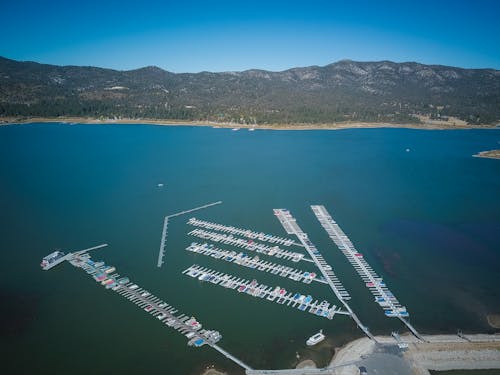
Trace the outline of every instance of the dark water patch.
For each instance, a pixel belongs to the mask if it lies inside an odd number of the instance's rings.
[[[381,251],[379,248],[373,251],[378,261],[382,264],[383,268],[385,274],[390,275],[394,279],[398,279],[398,271],[399,267],[398,263],[401,258],[398,252],[387,250]]]
[[[0,298],[3,302],[0,311],[0,336],[3,339],[7,339],[21,336],[28,331],[33,325],[36,318],[40,300],[39,296],[23,292],[15,292],[8,290],[0,290]]]

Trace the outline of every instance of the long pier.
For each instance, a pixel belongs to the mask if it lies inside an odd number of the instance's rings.
[[[369,338],[376,342],[377,342],[376,338],[370,333],[368,329],[359,319],[346,301],[351,298],[342,285],[333,272],[332,267],[326,262],[317,249],[298,225],[295,219],[288,210],[282,209],[273,209],[274,213],[288,234],[294,234],[303,245],[315,263],[336,296],[344,306],[358,326]]]
[[[273,287],[258,283],[255,279],[251,281],[203,267],[196,265],[192,265],[181,273],[204,282],[210,283],[234,290],[251,296],[268,300],[283,305],[294,307],[301,311],[308,311],[315,315],[326,318],[331,320],[337,314],[349,315],[348,312],[340,310],[336,305],[332,305],[327,301],[320,302],[309,295],[303,295],[299,293],[289,292],[279,286]]]
[[[188,234],[199,238],[209,240],[215,242],[238,247],[249,251],[253,251],[278,258],[282,258],[294,262],[305,261],[312,262],[312,260],[304,257],[304,253],[295,252],[282,249],[278,246],[271,246],[250,240],[235,237],[231,234],[224,234],[197,228],[189,232]]]
[[[416,337],[423,341],[425,341],[415,328],[404,318],[409,316],[409,314],[404,306],[402,306],[394,295],[388,288],[381,277],[375,272],[365,259],[362,254],[357,251],[352,242],[339,226],[334,220],[324,206],[320,205],[312,205],[311,207],[313,212],[331,239],[343,253],[364,282],[366,286],[375,297],[375,302],[379,304],[384,310],[385,315],[389,317],[397,317],[405,324]]]
[[[275,244],[286,246],[296,245],[297,246],[302,246],[301,244],[289,239],[261,232],[253,231],[249,229],[244,229],[206,221],[197,219],[192,217],[188,222],[188,224],[210,230],[214,230],[224,232],[235,235],[248,238],[252,240],[257,240],[269,242]]]
[[[109,245],[105,243],[92,247],[88,248],[71,253],[76,256],[79,255],[95,250],[103,248],[108,246]]]
[[[309,284],[313,281],[326,284],[327,283],[323,278],[318,278],[316,273],[295,269],[288,266],[261,260],[258,255],[253,257],[248,256],[246,253],[220,249],[206,243],[202,244],[197,243],[193,243],[185,249],[188,251],[193,252],[238,265],[267,272],[276,275],[296,281],[301,281],[304,283]]]
[[[179,314],[177,309],[152,294],[138,285],[133,283],[126,277],[122,277],[118,274],[113,266],[107,266],[102,262],[93,262],[86,249],[84,252],[74,253],[67,260],[74,266],[82,269],[94,279],[107,289],[115,292],[133,303],[157,319],[161,323],[176,330],[185,336],[188,340],[188,346],[200,347],[204,345],[208,345],[239,365],[250,372],[252,368],[239,359],[220,347],[217,343],[221,340],[222,336],[219,332],[214,330],[202,329],[202,324],[195,319],[184,314]]]
[[[170,218],[172,218],[193,212],[223,203],[220,201],[211,203],[207,204],[187,210],[179,212],[169,215],[165,216],[164,221],[161,240],[158,257],[157,263],[157,267],[160,268],[164,263],[164,258],[167,236],[167,232],[168,222]]]
[[[167,233],[168,221],[169,219],[167,215],[164,219],[164,222],[163,227],[161,240],[159,253],[158,257],[157,266],[158,267],[160,268],[163,264],[164,262],[163,257],[164,259],[164,254],[166,241]]]
[[[166,216],[169,218],[180,216],[185,214],[197,211],[203,209],[220,204],[222,204],[222,201],[218,201],[216,202],[210,203],[202,206],[196,207],[195,208],[179,212]]]
[[[367,262],[361,253],[358,252],[351,241],[336,222],[332,218],[324,206],[316,205],[310,206],[318,220],[328,234],[330,238],[344,254],[364,282],[366,286],[374,296],[376,301],[385,311],[385,315],[389,317],[408,316],[406,309],[399,302],[393,294],[387,287],[383,280],[372,268]]]
[[[287,232],[296,236],[305,248],[331,288],[338,299],[342,301],[351,299],[349,294],[345,289],[334,273],[331,266],[326,262],[318,250],[309,239],[306,233],[303,232],[296,222],[295,218],[286,210],[280,209],[275,209],[274,213],[280,221]]]

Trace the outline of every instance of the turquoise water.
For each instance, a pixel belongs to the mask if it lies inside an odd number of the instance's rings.
[[[484,315],[500,311],[500,294],[498,286],[500,251],[500,161],[470,157],[480,151],[498,148],[500,130],[421,131],[404,129],[359,129],[335,131],[255,131],[186,127],[170,127],[135,125],[89,125],[35,124],[0,127],[0,247],[4,261],[0,265],[0,292],[4,300],[0,314],[0,348],[4,354],[2,367],[10,373],[68,372],[80,374],[109,372],[196,374],[207,363],[235,372],[239,369],[210,349],[187,348],[185,339],[116,294],[97,286],[85,273],[66,264],[48,272],[40,271],[39,260],[54,248],[79,249],[106,242],[111,246],[93,255],[116,266],[118,271],[186,313],[194,315],[208,328],[217,329],[224,335],[220,345],[256,368],[276,368],[294,365],[296,353],[325,362],[332,348],[305,349],[304,340],[321,328],[328,334],[331,346],[338,346],[361,334],[350,320],[340,315],[329,321],[182,276],[179,272],[194,263],[298,291],[337,303],[324,285],[308,286],[186,252],[184,248],[195,239],[185,235],[192,228],[185,224],[190,216],[276,234],[285,234],[272,212],[272,208],[288,207],[334,269],[353,297],[352,306],[372,332],[386,334],[395,329],[405,331],[399,322],[386,318],[343,255],[334,247],[308,206],[323,203],[411,314],[411,321],[421,332],[491,332]],[[164,268],[155,267],[164,215],[222,199],[224,204],[171,220]],[[307,262],[302,269],[313,269]]]

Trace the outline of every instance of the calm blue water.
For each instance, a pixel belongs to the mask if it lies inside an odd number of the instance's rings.
[[[39,260],[54,248],[79,249],[106,242],[112,246],[93,255],[115,265],[120,272],[188,314],[195,315],[206,327],[217,329],[224,335],[221,345],[256,368],[275,368],[294,365],[296,353],[325,362],[334,347],[361,334],[352,322],[341,315],[329,321],[182,276],[179,272],[195,262],[203,265],[336,302],[324,285],[308,286],[183,251],[195,239],[186,236],[188,215],[171,220],[164,268],[158,270],[156,263],[164,215],[221,199],[224,204],[195,213],[196,217],[282,235],[284,231],[272,214],[272,208],[288,207],[311,237],[353,296],[352,306],[374,333],[388,333],[394,329],[405,331],[399,322],[385,318],[345,258],[333,245],[309,208],[309,204],[323,203],[411,314],[411,321],[421,332],[491,332],[484,316],[500,311],[499,273],[500,247],[500,161],[470,157],[474,153],[499,147],[500,130],[421,131],[402,129],[359,129],[335,131],[233,131],[226,129],[132,125],[90,125],[32,124],[0,127],[0,246],[3,261],[0,265],[0,293],[3,302],[0,311],[0,342],[4,368],[9,373],[70,372],[74,374],[103,373],[153,373],[196,374],[206,363],[237,372],[235,367],[212,350],[187,348],[185,339],[112,292],[96,285],[85,273],[66,264],[48,272],[40,271]],[[321,328],[328,334],[330,345],[316,350],[305,349],[304,340]]]

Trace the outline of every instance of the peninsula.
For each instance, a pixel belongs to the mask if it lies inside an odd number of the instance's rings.
[[[482,151],[472,156],[476,157],[486,158],[495,159],[500,159],[500,150],[496,149],[498,150]]]

